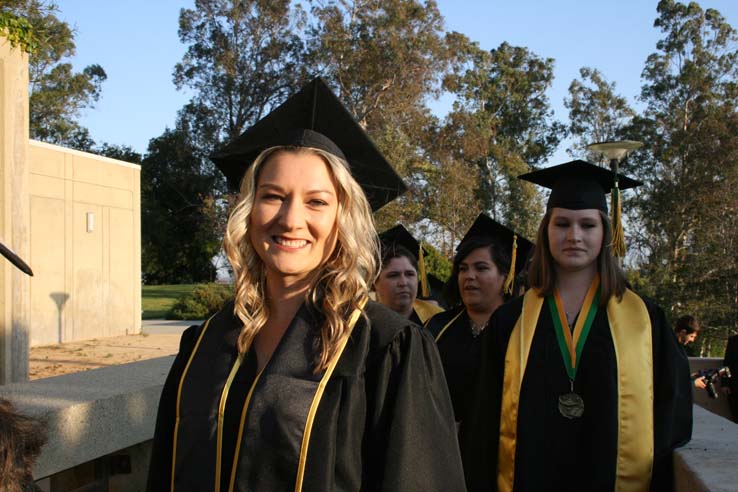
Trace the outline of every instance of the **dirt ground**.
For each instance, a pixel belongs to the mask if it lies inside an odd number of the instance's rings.
[[[96,339],[53,345],[33,347],[30,350],[30,379],[32,380],[132,362],[169,355],[176,354],[179,344],[180,334],[140,334]]]

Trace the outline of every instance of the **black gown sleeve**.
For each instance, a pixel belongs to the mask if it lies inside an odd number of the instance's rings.
[[[730,368],[732,375],[732,383],[736,382],[738,379],[738,370],[734,370],[738,367],[738,335],[735,335],[728,338],[728,340],[724,356],[723,362],[723,366],[726,366]]]
[[[176,401],[179,381],[197,340],[200,330],[199,325],[194,325],[185,330],[181,337],[179,351],[171,367],[163,388],[159,403],[150,462],[147,484],[147,491],[154,492],[169,490],[171,486],[172,454],[174,431],[176,416]]]
[[[689,363],[685,353],[681,348],[662,310],[651,302],[646,302],[652,322],[652,333],[654,376],[654,462],[651,487],[651,491],[673,490],[673,450],[685,444],[691,439],[692,427],[692,382],[690,378]]]
[[[433,339],[428,331],[410,325],[401,331],[381,353],[367,363],[368,422],[366,436],[367,454],[365,476],[369,481],[367,491],[396,491],[454,492],[465,490],[462,468],[455,429],[453,412],[441,362]]]

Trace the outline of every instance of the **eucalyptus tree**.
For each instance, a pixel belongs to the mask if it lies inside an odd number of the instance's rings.
[[[671,0],[662,0],[657,7],[658,16],[653,25],[663,33],[656,51],[648,57],[643,73],[642,100],[646,107],[643,115],[635,119],[629,131],[646,143],[642,151],[630,159],[630,166],[637,166],[638,176],[646,182],[637,202],[645,227],[643,247],[650,253],[643,273],[654,295],[676,315],[689,311],[723,333],[738,328],[738,195],[735,191],[738,181],[738,34],[715,9],[703,9],[695,2],[685,4]],[[703,337],[703,342],[712,343],[709,337]]]

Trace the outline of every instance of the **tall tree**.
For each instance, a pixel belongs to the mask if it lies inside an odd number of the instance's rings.
[[[228,199],[224,181],[208,157],[225,142],[239,135],[300,86],[305,79],[304,49],[301,37],[306,15],[299,5],[295,6],[288,0],[195,0],[193,9],[182,8],[179,15],[179,37],[188,49],[172,73],[177,89],[188,88],[194,92],[192,99],[180,110],[176,127],[151,141],[142,169],[143,233],[143,267],[147,281],[156,283],[212,280],[215,273],[211,259],[219,253]],[[177,244],[175,253],[171,243]]]
[[[214,280],[216,272],[211,260],[219,253],[225,203],[213,192],[220,187],[221,177],[215,174],[205,152],[193,144],[190,122],[186,113],[181,113],[175,128],[166,130],[162,135],[151,140],[142,163],[141,191],[142,199],[142,268],[145,282],[153,284],[170,283],[188,283]]]
[[[143,156],[134,150],[129,146],[106,143],[102,143],[94,148],[92,152],[96,154],[134,164],[141,164]]]
[[[648,262],[642,270],[654,294],[675,316],[689,312],[701,318],[706,325],[715,327],[718,334],[738,327],[738,195],[735,191],[738,180],[738,59],[736,32],[715,9],[703,9],[696,3],[682,4],[673,0],[662,0],[657,7],[658,16],[654,24],[665,36],[657,43],[657,51],[648,57],[643,74],[644,85],[640,96],[647,106],[643,116],[635,119],[630,131],[645,141],[644,150],[631,160],[631,166],[638,165],[638,175],[647,183],[637,199],[645,227],[643,247],[648,251]],[[702,342],[709,345],[714,337],[702,336]]]
[[[80,72],[75,72],[69,60],[75,53],[74,32],[67,23],[62,21],[56,16],[57,8],[55,4],[41,0],[3,0],[1,10],[26,19],[31,25],[37,42],[35,50],[31,54],[29,59],[30,111],[30,134],[32,138],[51,143],[63,145],[82,150],[91,150],[94,142],[87,129],[79,124],[77,120],[84,109],[93,107],[101,95],[101,86],[108,76],[99,64],[88,65]]]
[[[479,181],[479,172],[477,168],[471,167],[465,162],[455,159],[454,154],[448,151],[450,144],[445,140],[448,136],[442,127],[436,134],[438,137],[437,144],[431,152],[430,160],[434,164],[428,165],[424,174],[427,184],[423,189],[424,212],[430,220],[421,221],[419,227],[426,239],[432,241],[447,258],[453,257],[455,247],[474,221],[481,209],[480,201],[474,191]]]
[[[336,88],[340,98],[410,187],[408,195],[385,207],[376,217],[380,230],[389,227],[398,219],[407,224],[417,221],[424,215],[420,197],[424,184],[424,149],[429,143],[426,130],[433,121],[425,102],[437,93],[453,53],[448,49],[441,15],[434,0],[392,0],[380,2],[372,0],[329,0],[312,4],[308,41],[311,64]]]
[[[475,43],[469,43],[459,36],[456,45],[465,51],[465,56],[446,81],[446,88],[458,97],[447,121],[450,129],[456,128],[460,136],[458,150],[460,159],[479,168],[481,180],[477,191],[484,210],[493,217],[530,236],[534,234],[540,211],[540,200],[532,185],[517,180],[516,176],[542,163],[552,154],[565,133],[563,125],[555,120],[546,93],[553,79],[553,59],[543,59],[523,47],[517,47],[504,43],[490,51],[483,50]]]
[[[181,9],[179,19],[179,35],[181,42],[188,46],[186,53],[174,69],[174,82],[178,89],[187,87],[195,92],[187,110],[200,119],[197,124],[216,130],[215,136],[208,144],[214,147],[241,134],[245,129],[259,119],[276,103],[280,102],[289,94],[295,91],[305,79],[303,44],[300,36],[305,22],[305,14],[299,6],[293,6],[290,0],[196,0],[193,9]]]
[[[583,66],[580,70],[581,80],[576,79],[572,81],[569,87],[569,95],[564,102],[566,107],[569,111],[569,135],[575,138],[573,145],[568,151],[572,156],[587,158],[591,160],[597,159],[586,151],[586,146],[593,143],[607,141],[613,141],[621,138],[624,127],[628,125],[635,113],[628,103],[627,99],[616,92],[616,84],[608,82],[598,70]]]

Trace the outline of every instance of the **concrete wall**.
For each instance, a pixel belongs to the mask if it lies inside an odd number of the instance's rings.
[[[4,36],[0,35],[0,239],[27,261],[30,248],[27,148],[28,136],[28,56],[16,48],[12,48]],[[26,380],[28,376],[28,342],[30,322],[30,279],[2,258],[0,262],[0,383]]]
[[[140,227],[140,166],[29,140],[28,56],[0,36],[0,238],[30,264],[35,276],[30,279],[6,261],[0,261],[0,385],[28,379],[29,346],[141,332]],[[94,227],[88,227],[90,217]]]
[[[35,141],[29,141],[29,187],[31,238],[30,262],[35,274],[31,287],[31,346],[141,332],[140,227],[140,166]]]

